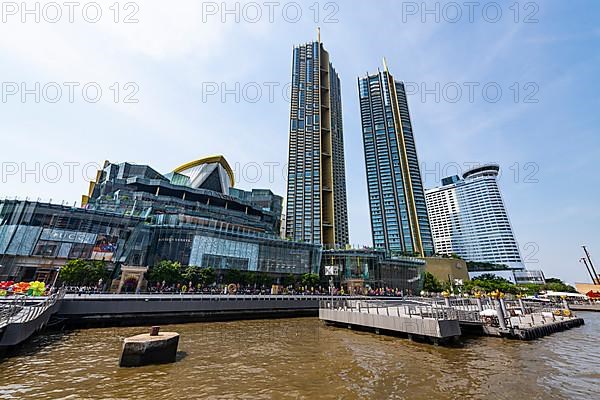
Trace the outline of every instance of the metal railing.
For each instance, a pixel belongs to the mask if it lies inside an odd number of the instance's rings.
[[[489,310],[497,310],[500,306],[496,300],[489,298],[476,299],[460,298],[431,298],[411,297],[400,300],[372,299],[324,298],[319,303],[321,309],[356,312],[380,315],[415,318],[431,318],[439,320],[458,320],[462,323],[487,324],[494,323],[494,318],[489,315],[483,317],[480,311]],[[547,318],[542,314],[553,313],[552,320],[557,319],[556,315],[564,315],[562,304],[554,303],[544,303],[522,300],[510,300],[502,299],[506,326],[512,327],[514,322],[519,326],[531,319],[530,324],[534,324],[534,318]],[[496,318],[495,325],[499,323]]]
[[[320,308],[341,311],[348,311],[387,316],[394,317],[392,316],[414,318],[429,318],[439,320],[455,320],[459,319],[459,314],[457,310],[451,308],[425,304],[414,304],[404,301],[384,301],[341,299],[325,299],[320,301]]]
[[[0,327],[8,325],[12,323],[25,323],[33,320],[37,318],[64,297],[65,293],[65,289],[59,289],[57,292],[47,297],[38,303],[31,305],[26,304],[32,299],[24,295],[15,295],[14,297],[7,299],[9,303],[4,303],[0,312]]]
[[[22,310],[26,303],[26,296],[18,294],[16,295],[12,295],[9,297],[4,297],[0,303],[0,328],[1,328],[9,324],[11,318]]]
[[[290,301],[310,301],[326,299],[332,299],[330,295],[281,294],[277,295],[265,294],[209,294],[187,293],[161,293],[118,294],[104,293],[91,293],[73,294],[69,293],[63,298],[67,301],[86,300],[106,300],[129,301],[133,300],[148,301],[196,301],[200,300],[213,301],[233,301],[250,300],[263,301],[267,300]],[[369,299],[363,296],[333,296],[334,299]]]

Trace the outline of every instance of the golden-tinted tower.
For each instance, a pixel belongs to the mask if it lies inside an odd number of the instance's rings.
[[[293,240],[324,244],[327,247],[344,247],[349,243],[343,136],[340,80],[318,35],[317,41],[296,46],[293,51],[292,84],[290,118],[286,221],[286,237]]]

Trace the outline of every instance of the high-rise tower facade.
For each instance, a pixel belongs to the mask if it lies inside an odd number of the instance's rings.
[[[500,166],[493,164],[473,168],[465,172],[461,178],[454,176],[442,179],[442,186],[426,190],[426,198],[436,251],[441,254],[456,254],[469,261],[487,262],[507,265],[512,268],[523,269],[524,267],[519,250],[497,182]]]
[[[288,171],[286,219],[285,224],[287,237],[293,240],[324,244],[328,247],[343,247],[349,242],[346,190],[340,80],[330,61],[329,55],[319,38],[317,41],[294,47],[293,54]]]
[[[395,81],[385,66],[385,70],[358,79],[360,107],[369,199],[373,245],[387,250],[424,256],[434,254],[434,249],[427,211],[424,192],[405,88],[403,82]]]

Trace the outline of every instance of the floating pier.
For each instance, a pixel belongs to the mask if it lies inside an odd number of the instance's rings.
[[[399,300],[345,300],[333,299],[320,301],[319,318],[327,323],[352,328],[404,336],[413,339],[418,338],[437,343],[453,342],[463,335],[463,329],[471,334],[475,334],[525,340],[533,340],[553,333],[584,325],[584,320],[573,315],[568,308],[558,308],[538,307],[522,302],[507,302],[490,299],[485,303],[478,299],[445,299],[441,302],[436,299],[415,298]]]
[[[534,340],[553,333],[566,330],[584,325],[584,320],[581,318],[571,318],[571,319],[549,323],[539,326],[535,326],[528,328],[518,328],[514,329],[514,335],[523,340]]]
[[[371,330],[377,333],[404,335],[411,339],[416,339],[430,341],[437,344],[454,341],[462,334],[457,314],[450,309],[440,309],[432,306],[398,305],[391,305],[377,301],[347,300],[326,300],[321,302],[318,318],[331,324],[345,326],[352,328]]]

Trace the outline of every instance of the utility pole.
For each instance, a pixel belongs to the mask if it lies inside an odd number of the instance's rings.
[[[600,284],[599,280],[598,275],[594,267],[589,253],[585,245],[582,245],[582,247],[585,253],[594,277],[593,282],[595,284]]]

